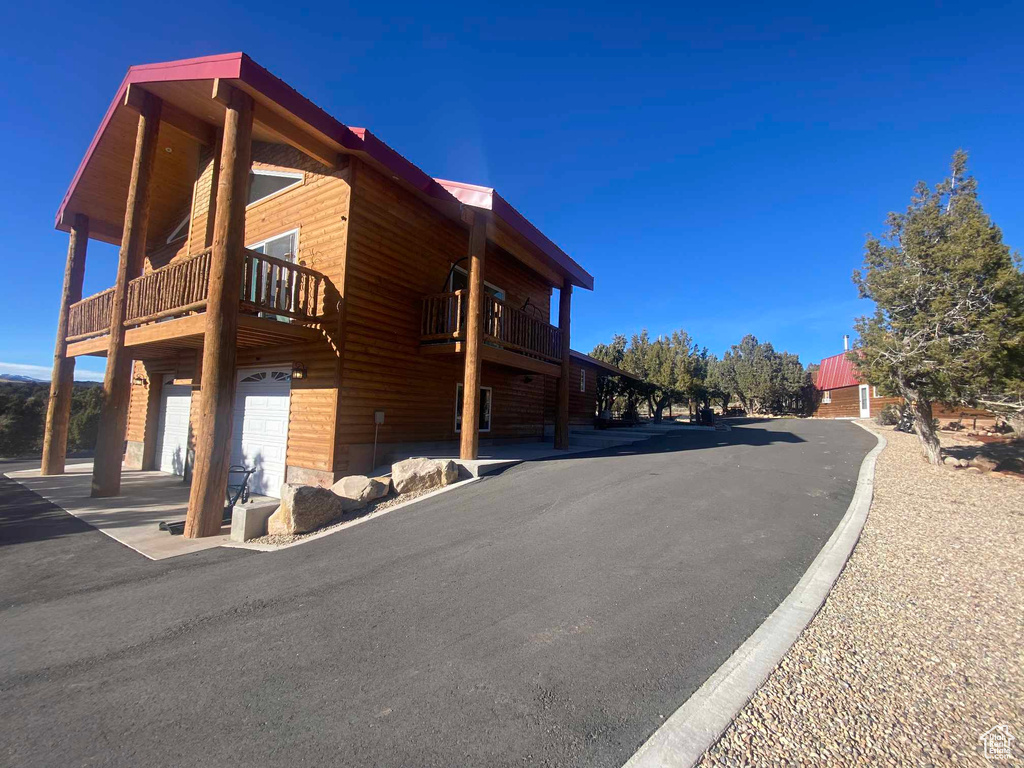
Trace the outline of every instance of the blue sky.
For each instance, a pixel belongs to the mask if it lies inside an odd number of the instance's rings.
[[[811,362],[838,351],[854,317],[866,311],[849,278],[860,262],[865,232],[881,230],[886,212],[906,206],[915,181],[940,179],[955,148],[967,148],[985,205],[1014,249],[1024,244],[1022,134],[1024,70],[1019,66],[1024,7],[1009,3],[765,4],[550,4],[330,3],[320,8],[257,0],[243,4],[190,3],[156,6],[135,3],[5,4],[0,17],[8,31],[1,54],[6,92],[0,106],[4,144],[12,150],[0,189],[7,283],[0,309],[0,370],[48,377],[67,237],[52,228],[54,212],[128,65],[242,50],[347,124],[367,127],[432,175],[493,186],[594,275],[597,289],[574,296],[573,347],[587,351],[616,332],[666,333],[681,326],[718,355],[749,331]],[[112,284],[116,250],[91,242],[85,288],[87,295]],[[102,372],[103,359],[82,358],[79,377]]]

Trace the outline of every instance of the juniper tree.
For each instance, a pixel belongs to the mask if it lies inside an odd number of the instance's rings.
[[[951,176],[932,188],[919,181],[906,212],[889,214],[883,236],[867,238],[863,268],[852,275],[861,297],[875,302],[875,313],[856,320],[858,338],[850,355],[865,379],[881,388],[901,395],[912,405],[915,428],[927,459],[937,465],[942,457],[932,418],[932,403],[940,402],[952,405],[975,405],[983,393],[1004,390],[1007,382],[1020,379],[1024,344],[1024,282],[1020,270],[1020,259],[1003,243],[1001,230],[986,215],[977,196],[977,182],[967,174],[967,155],[961,149],[952,156]]]

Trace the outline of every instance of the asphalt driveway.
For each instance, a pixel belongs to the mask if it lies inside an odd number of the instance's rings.
[[[271,554],[219,549],[153,564],[3,478],[0,483],[0,756],[9,765],[411,765],[619,765],[714,671],[790,591],[843,515],[853,492],[861,460],[876,441],[866,432],[846,422],[778,420],[748,423],[728,432],[688,432],[583,456],[528,464],[299,547]]]

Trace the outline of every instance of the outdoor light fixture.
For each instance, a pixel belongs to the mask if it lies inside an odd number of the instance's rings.
[[[297,362],[293,363],[292,372],[292,380],[301,380],[306,378],[307,372],[307,368],[301,363]]]
[[[144,376],[138,375],[132,379],[134,385],[142,386],[146,386],[148,384],[148,380]]]

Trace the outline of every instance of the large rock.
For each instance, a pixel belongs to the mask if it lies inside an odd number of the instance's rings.
[[[427,491],[449,485],[457,481],[458,477],[458,466],[452,460],[436,460],[424,458],[410,458],[392,466],[392,482],[397,493],[402,494]]]
[[[981,455],[977,455],[970,460],[970,465],[985,472],[990,472],[995,470],[998,465],[998,461],[989,457]]]
[[[290,535],[313,531],[331,522],[346,512],[345,500],[328,489],[317,487],[287,483],[282,486],[280,505],[268,521],[268,533],[272,535]]]
[[[361,475],[354,475],[340,479],[332,486],[331,491],[343,498],[364,505],[371,501],[384,497],[389,493],[391,486],[391,481],[389,477],[371,478]]]

